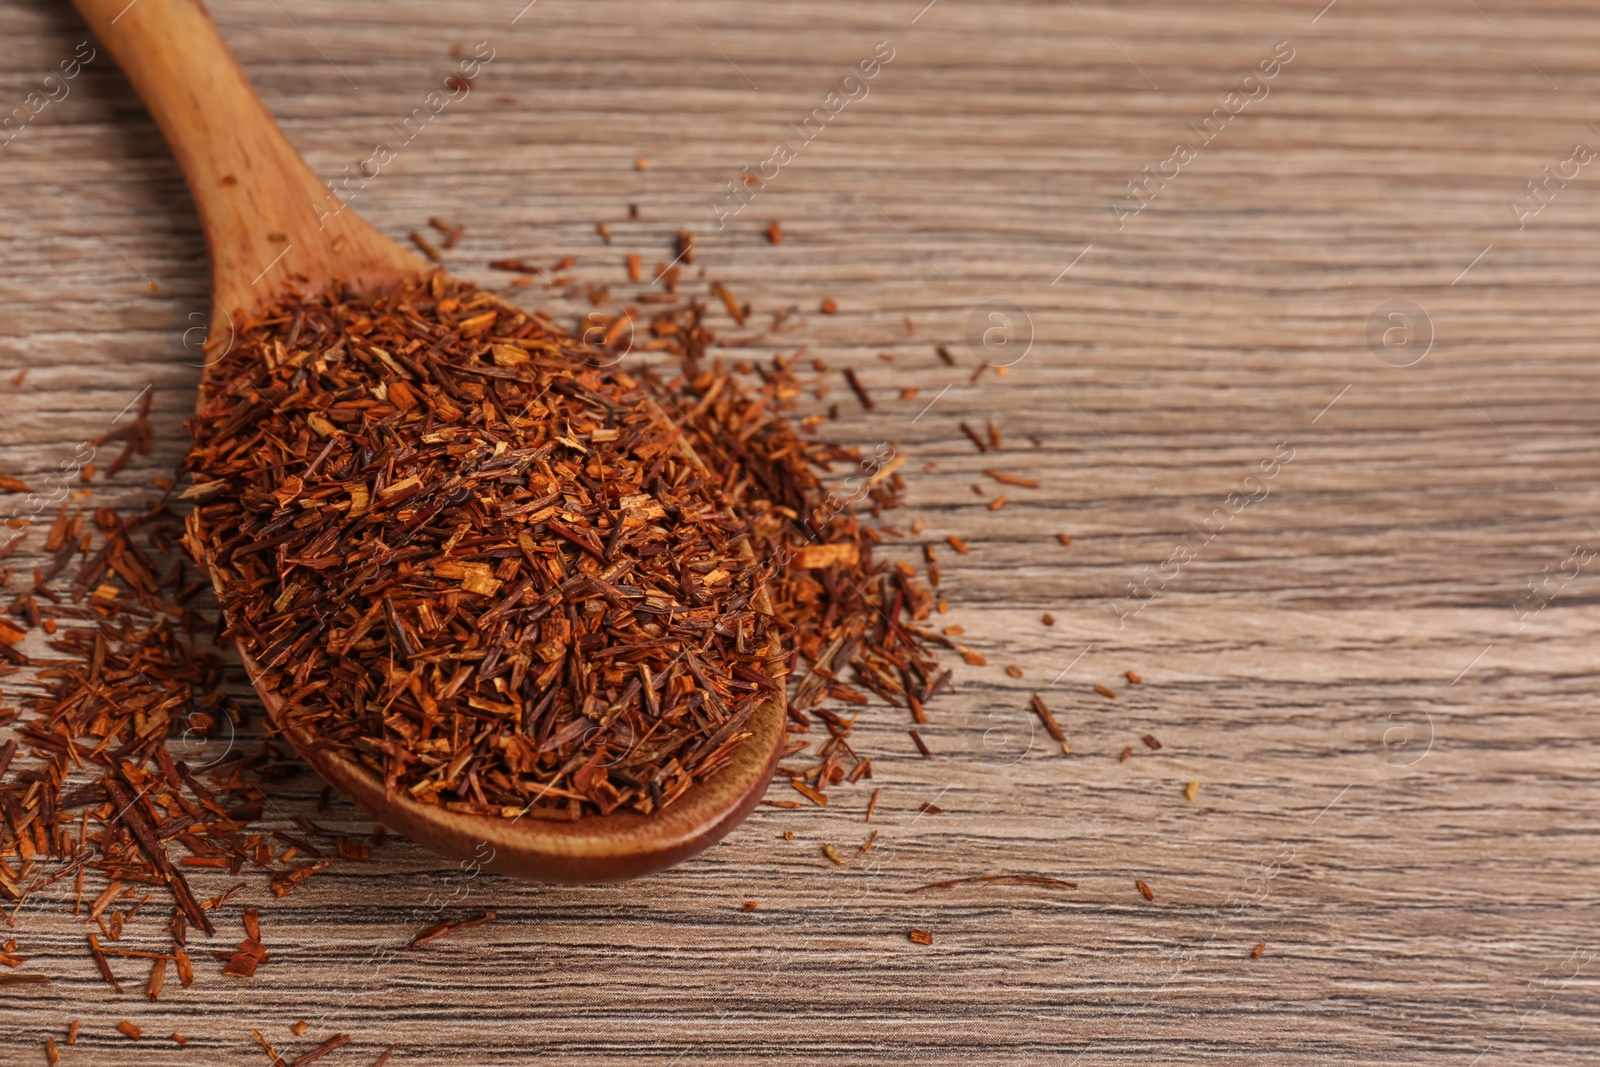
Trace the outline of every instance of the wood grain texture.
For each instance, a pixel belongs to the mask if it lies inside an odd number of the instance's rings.
[[[212,314],[217,321],[242,319],[296,277],[309,286],[326,287],[338,276],[357,286],[375,286],[415,275],[424,265],[417,255],[376,231],[355,212],[349,212],[298,155],[271,118],[219,34],[204,5],[192,0],[147,0],[136,7],[121,0],[76,0],[74,5],[105,52],[137,93],[177,162],[202,225],[211,272]]]
[[[720,847],[645,883],[554,889],[461,873],[404,842],[318,875],[262,916],[271,961],[242,983],[205,959],[194,989],[108,998],[58,897],[24,907],[15,936],[54,984],[0,994],[0,1061],[43,1062],[37,1045],[83,1019],[72,1064],[265,1063],[250,1027],[296,1055],[337,1030],[354,1040],[323,1063],[368,1063],[391,1042],[404,1063],[926,1062],[1567,1064],[1592,1058],[1597,1044],[1597,600],[1592,562],[1532,613],[1527,588],[1600,539],[1593,433],[1600,195],[1587,165],[1520,223],[1510,204],[1600,135],[1599,18],[1581,3],[996,3],[497,3],[216,2],[216,20],[289,136],[326,180],[363,160],[448,72],[452,42],[496,49],[470,97],[443,110],[352,201],[394,238],[440,213],[469,226],[452,268],[498,286],[488,258],[577,256],[579,273],[625,292],[624,253],[665,261],[678,228],[699,233],[697,262],[763,313],[799,306],[804,324],[780,345],[858,369],[879,403],[867,414],[835,376],[839,438],[903,448],[912,503],[934,542],[959,533],[973,553],[941,552],[948,617],[991,665],[960,670],[959,693],[931,707],[924,761],[891,708],[867,708],[856,730],[883,790],[872,860],[835,868],[819,848],[863,841],[868,788],[839,789],[827,810],[761,809]],[[0,382],[0,445],[5,473],[39,478],[153,386],[156,450],[86,500],[131,504],[181,457],[207,289],[202,240],[180,178],[148,118],[102,55],[0,152]],[[15,107],[86,35],[70,11],[26,0],[0,10],[0,103]],[[1280,40],[1294,59],[1120,229],[1112,204],[1219,106]],[[966,342],[975,310],[996,299],[1026,310],[1034,344],[1008,374],[969,378],[983,347]],[[882,39],[896,51],[869,90],[803,145],[790,130]],[[1431,347],[1415,366],[1369,339],[1369,319],[1389,301],[1410,301]],[[796,157],[720,232],[708,204],[782,140]],[[903,892],[926,881],[1017,869],[1077,880],[1075,892],[996,887]],[[391,952],[429,922],[489,906],[501,917],[412,954]],[[271,796],[275,820],[314,811],[318,782],[302,774]],[[1061,757],[1025,707],[1038,688],[1066,727],[1073,755]],[[1165,576],[1157,597],[1120,626],[1116,607],[1147,567]],[[1038,476],[995,513],[986,467]],[[982,457],[958,430],[959,421],[1000,426],[1006,448]],[[1243,480],[1285,442],[1294,455],[1264,485]],[[523,289],[513,299],[576,316],[578,301]],[[351,832],[370,824],[339,804],[321,822]],[[1233,491],[1258,497],[1206,538]],[[126,1016],[149,1035],[135,1046],[112,1029]],[[221,915],[219,946],[240,930],[236,904]],[[181,1055],[159,1036],[177,1028],[194,1042]]]

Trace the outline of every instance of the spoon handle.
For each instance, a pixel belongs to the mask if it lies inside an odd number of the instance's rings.
[[[301,159],[261,101],[200,0],[72,0],[115,59],[159,126],[185,177],[205,231],[212,269],[214,313],[245,311],[278,294],[294,274],[318,280],[328,276],[327,262],[338,259],[369,275],[373,264],[414,269],[412,257],[349,212]]]

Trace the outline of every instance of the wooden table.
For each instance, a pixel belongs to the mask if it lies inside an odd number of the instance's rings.
[[[796,350],[857,368],[878,402],[867,414],[834,377],[841,439],[899,447],[924,540],[964,537],[972,554],[940,553],[947,617],[989,665],[959,670],[959,693],[934,704],[920,759],[898,711],[868,707],[856,728],[883,797],[868,827],[866,782],[821,809],[762,808],[723,844],[684,866],[634,885],[557,889],[462,873],[403,842],[324,872],[278,903],[258,877],[220,920],[219,946],[239,938],[238,904],[260,904],[271,960],[248,982],[226,978],[204,953],[198,981],[154,1003],[107,994],[59,897],[31,903],[16,920],[20,950],[55,983],[0,990],[0,1061],[40,1064],[43,1039],[83,1020],[69,1064],[266,1063],[251,1027],[292,1058],[337,1031],[353,1040],[323,1063],[365,1064],[396,1043],[395,1064],[790,1062],[1568,1064],[1595,1055],[1597,1035],[1597,600],[1596,333],[1600,19],[1582,2],[1252,3],[733,3],[726,0],[336,4],[327,0],[217,1],[214,14],[265,98],[318,173],[335,180],[384,142],[397,149],[353,205],[397,238],[438,214],[467,225],[452,269],[500,287],[491,257],[576,258],[576,273],[626,291],[623,254],[664,261],[679,228],[698,233],[699,264],[764,316],[795,305],[801,327],[742,354]],[[0,381],[0,436],[5,474],[40,476],[154,390],[155,450],[80,503],[131,507],[182,457],[207,304],[204,248],[180,176],[140,106],[103,53],[0,151]],[[65,5],[23,0],[0,13],[7,54],[0,105],[18,106],[86,35]],[[472,90],[405,143],[401,122],[479,40],[494,52]],[[782,142],[794,155],[720,231],[711,205]],[[1008,870],[1075,880],[1075,891],[996,886],[905,892],[932,881]],[[489,907],[501,918],[415,953],[393,954],[423,924]],[[306,774],[276,786],[269,825],[314,812],[319,783]],[[1026,708],[1036,690],[1057,710],[1072,746],[1064,758]],[[1037,476],[996,512],[987,468]],[[856,94],[808,140],[794,129],[833,92]],[[893,57],[866,86],[841,80],[883,40]],[[1003,450],[979,455],[958,425],[1000,429]],[[525,288],[515,298],[576,316],[579,302]],[[337,802],[322,823],[359,833],[371,822]],[[850,855],[875,827],[875,850],[836,868],[821,843]],[[112,1029],[124,1017],[147,1033],[136,1046]]]

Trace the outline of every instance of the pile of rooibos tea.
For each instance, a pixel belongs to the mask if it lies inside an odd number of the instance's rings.
[[[258,681],[282,697],[282,718],[381,776],[390,792],[474,814],[566,818],[627,807],[649,814],[728,762],[752,713],[777,687],[772,615],[756,608],[769,566],[749,549],[749,521],[733,512],[721,479],[698,461],[641,382],[618,367],[596,368],[583,344],[542,317],[514,310],[487,293],[439,273],[363,298],[338,289],[272,306],[246,321],[230,351],[208,371],[202,408],[192,421],[190,550],[213,570],[232,638],[259,669]]]

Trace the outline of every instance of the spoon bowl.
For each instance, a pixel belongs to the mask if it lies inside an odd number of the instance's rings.
[[[326,782],[388,827],[449,858],[474,863],[488,871],[551,882],[586,883],[626,880],[670,867],[720,840],[754,809],[772,775],[783,734],[784,702],[781,693],[763,704],[749,719],[749,735],[734,752],[730,763],[704,781],[698,782],[668,806],[648,815],[626,810],[561,822],[530,818],[502,818],[453,812],[440,806],[420,803],[401,793],[386,797],[383,782],[363,766],[318,743],[314,736],[280,718],[281,701],[275,692],[257,687],[275,727]],[[253,681],[260,673],[255,663],[246,655],[243,661]]]
[[[210,355],[232,344],[232,330],[219,339],[216,324],[234,322],[296,287],[312,291],[342,282],[357,290],[377,289],[416,278],[434,269],[372,227],[321,183],[292,147],[257,96],[199,0],[74,0],[75,5],[118,63],[148,108],[180,165],[200,216],[211,264],[213,291]],[[244,665],[273,726],[330,785],[382,823],[446,857],[471,861],[483,870],[548,881],[584,883],[638,877],[677,863],[716,842],[741,822],[757,804],[772,777],[783,739],[786,705],[782,686],[753,712],[729,763],[650,815],[624,810],[567,821],[465,814],[386,792],[383,781],[366,767],[341,755],[284,717],[282,696],[265,683],[259,665],[241,650]],[[693,463],[700,464],[688,442],[657,412],[662,428]],[[763,593],[754,606],[769,614],[772,606]]]

